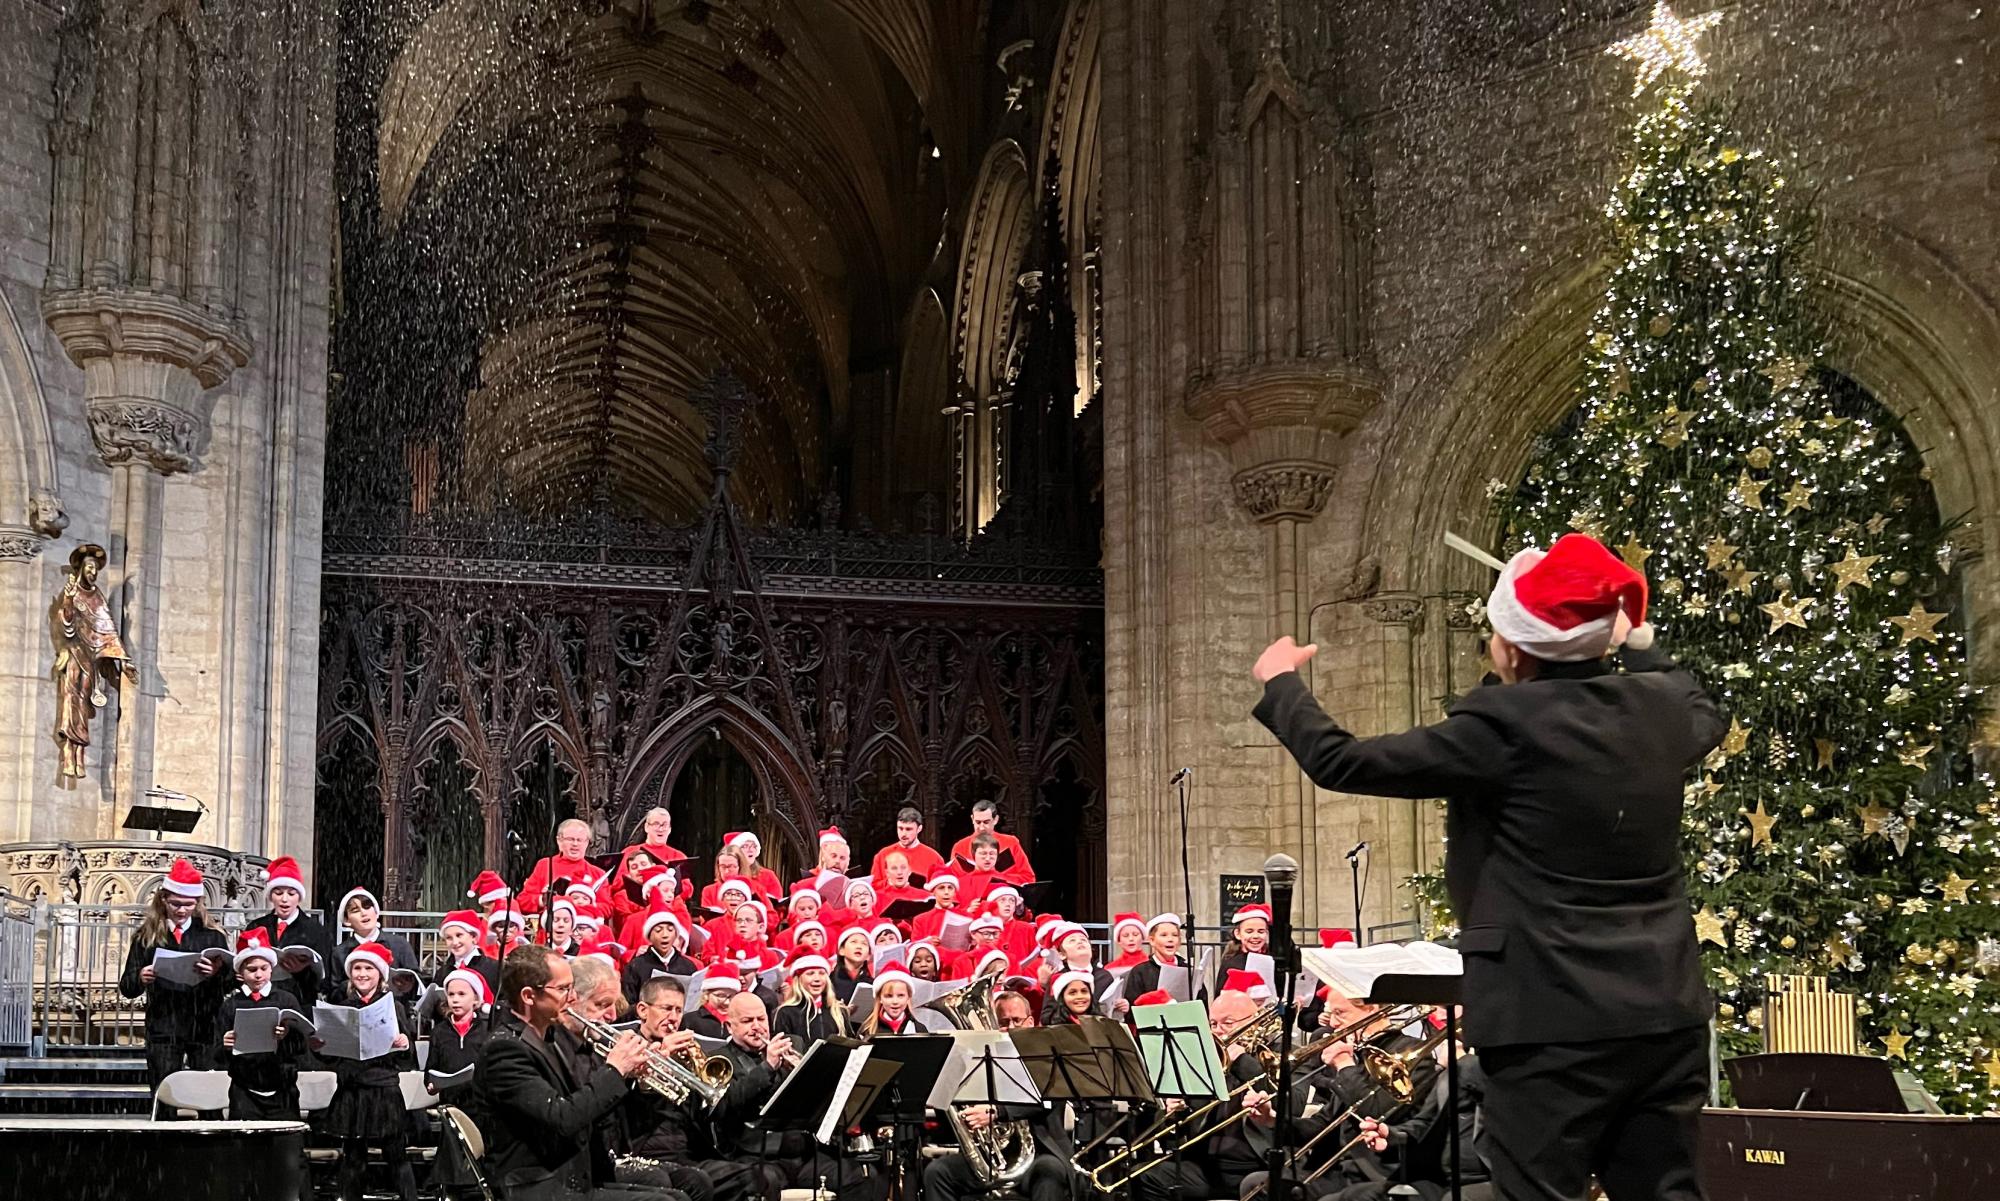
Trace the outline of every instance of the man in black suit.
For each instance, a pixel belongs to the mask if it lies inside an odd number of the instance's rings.
[[[555,1201],[570,1198],[665,1198],[664,1191],[596,1184],[593,1179],[593,1144],[598,1122],[628,1097],[630,1080],[644,1073],[647,1056],[646,1042],[633,1032],[621,1037],[587,1076],[578,1079],[579,1047],[559,1019],[575,998],[571,965],[550,948],[526,944],[507,955],[501,975],[511,1015],[494,1033],[474,1073],[484,1110],[485,1174],[503,1201]]]
[[[1525,550],[1507,565],[1487,607],[1495,632],[1489,647],[1498,683],[1472,690],[1438,725],[1360,740],[1326,716],[1296,672],[1317,650],[1282,639],[1263,652],[1253,672],[1266,688],[1255,713],[1323,789],[1366,795],[1448,799],[1446,883],[1462,929],[1467,1041],[1478,1047],[1487,1082],[1483,1156],[1504,1198],[1584,1201],[1594,1173],[1613,1201],[1697,1201],[1695,1124],[1706,1089],[1710,995],[1703,983],[1679,848],[1684,776],[1720,741],[1726,722],[1693,677],[1651,652],[1644,579],[1593,539],[1569,534],[1547,553]],[[1623,643],[1624,672],[1605,658]]]
[[[1026,1123],[1035,1145],[1032,1161],[1014,1189],[1033,1201],[1065,1201],[1072,1196],[1076,1173],[1071,1165],[1075,1144],[1062,1125],[1060,1113],[1044,1102],[1037,1104],[968,1105],[960,1108],[960,1118],[973,1130],[984,1128],[994,1121]],[[957,1201],[991,1191],[983,1187],[962,1150],[931,1159],[923,1172],[923,1195],[930,1201]],[[1014,991],[995,992],[990,1007],[1000,1030],[1009,1031],[1034,1027],[1034,1008],[1027,998]]]

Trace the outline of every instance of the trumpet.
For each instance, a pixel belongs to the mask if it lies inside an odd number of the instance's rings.
[[[677,1056],[656,1047],[648,1050],[645,1069],[638,1081],[639,1085],[677,1103],[683,1103],[694,1097],[711,1106],[721,1099],[733,1076],[733,1064],[724,1056],[706,1056],[692,1046]],[[583,1030],[586,1041],[601,1055],[607,1054],[623,1032],[608,1023],[591,1017],[571,1006],[565,1013]]]

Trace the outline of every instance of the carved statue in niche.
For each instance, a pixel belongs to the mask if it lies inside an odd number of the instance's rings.
[[[56,736],[60,749],[59,778],[80,778],[86,774],[85,754],[90,742],[90,724],[98,709],[108,704],[103,680],[137,679],[137,674],[96,581],[108,561],[104,548],[93,543],[78,546],[70,556],[69,578],[55,601],[59,643],[54,673],[58,694]]]

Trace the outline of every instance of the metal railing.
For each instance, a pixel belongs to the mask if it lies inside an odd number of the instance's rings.
[[[0,888],[0,1048],[23,1049],[31,1047],[33,1035],[34,996],[33,989],[36,933],[35,909],[34,904]]]

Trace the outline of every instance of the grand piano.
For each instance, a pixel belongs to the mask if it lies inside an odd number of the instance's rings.
[[[1749,1108],[1709,1108],[1701,1115],[1702,1179],[1709,1201],[1983,1201],[2000,1198],[2000,1116],[1968,1117],[1909,1112],[1909,1098],[1898,1086],[1886,1061],[1855,1055],[1789,1053],[1738,1057],[1726,1064],[1735,1096]]]

